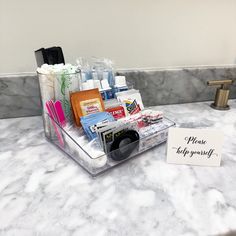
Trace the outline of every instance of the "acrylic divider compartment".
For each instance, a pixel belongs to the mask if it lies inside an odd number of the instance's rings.
[[[47,113],[46,107],[45,105],[48,100],[60,100],[62,103],[63,109],[65,113],[67,119],[72,121],[70,104],[69,97],[69,93],[78,91],[81,87],[81,72],[79,71],[74,73],[69,73],[61,72],[63,73],[44,74],[37,72],[40,88],[40,94],[42,107],[42,111],[43,115],[42,114],[44,129],[46,137],[50,136],[50,131],[51,133],[50,127],[49,116],[48,118]]]
[[[156,131],[149,135],[143,135],[140,132],[140,137],[138,141],[133,142],[123,146],[116,150],[109,152],[105,154],[100,146],[100,151],[101,155],[98,154],[95,158],[87,152],[90,152],[88,140],[86,144],[87,139],[83,132],[82,128],[73,127],[69,129],[63,128],[55,121],[49,116],[50,124],[50,136],[46,136],[50,142],[56,146],[71,158],[90,174],[94,177],[121,164],[142,153],[166,141],[168,134],[168,129],[173,126],[175,126],[175,123],[167,118],[164,117],[162,121],[158,123],[151,125],[150,128],[154,125],[156,126]],[[114,157],[121,155],[127,151],[125,150],[132,150],[129,154],[129,156],[123,160],[119,161],[113,161]],[[99,147],[95,139],[93,145]],[[83,146],[78,140],[83,140]],[[88,148],[85,148],[87,144]],[[69,132],[71,130],[74,132]]]
[[[175,123],[165,117],[158,123],[146,127],[150,128],[149,132],[144,132],[139,129],[139,140],[132,142],[122,143],[119,148],[107,153],[106,154],[100,144],[96,139],[92,142],[88,142],[87,138],[84,133],[82,128],[78,128],[72,125],[73,124],[73,120],[70,106],[69,97],[70,92],[75,92],[81,90],[81,71],[68,74],[64,73],[52,74],[44,74],[38,73],[42,106],[43,108],[43,118],[44,130],[47,140],[53,144],[66,154],[93,176],[96,176],[123,163],[140,154],[166,141],[167,140],[168,130],[170,127],[175,126]],[[61,103],[66,116],[67,126],[63,127],[54,120],[50,116],[47,112],[45,105],[49,100],[53,102],[59,99]]]

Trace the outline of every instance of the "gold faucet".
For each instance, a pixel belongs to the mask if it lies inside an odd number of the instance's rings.
[[[219,86],[216,91],[215,99],[214,103],[211,104],[211,107],[218,110],[226,110],[230,109],[229,104],[228,106],[229,91],[229,87],[232,83],[233,85],[233,80],[229,80],[230,79],[226,80],[216,80],[208,81],[207,84],[209,86]]]

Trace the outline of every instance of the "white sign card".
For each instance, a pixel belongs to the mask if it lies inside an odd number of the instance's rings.
[[[220,166],[223,141],[223,133],[220,131],[209,129],[200,129],[178,128],[173,128],[175,127],[169,129],[168,137],[167,152],[167,163],[180,164],[199,165],[204,166]]]

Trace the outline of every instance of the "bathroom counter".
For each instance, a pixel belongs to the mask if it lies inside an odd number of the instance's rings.
[[[44,139],[41,117],[31,117],[0,120],[0,235],[77,235],[81,236],[94,235],[98,236],[107,235],[138,235],[142,236],[159,235],[214,235],[236,229],[236,105],[236,100],[230,100],[231,110],[227,111],[217,111],[210,108],[208,102],[177,105],[161,106],[157,108],[163,110],[166,116],[176,122],[179,127],[212,127],[223,131],[225,135],[221,167],[205,167],[167,164],[165,152],[166,144],[161,145],[118,167],[94,179],[79,166]]]

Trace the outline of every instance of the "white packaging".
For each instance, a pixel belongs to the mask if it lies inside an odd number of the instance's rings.
[[[115,76],[115,87],[119,87],[117,88],[123,87],[127,87],[126,81],[126,77],[124,76]]]
[[[101,81],[103,91],[104,90],[108,90],[112,88],[109,86],[108,80],[104,79],[102,80]]]
[[[132,115],[137,113],[144,109],[144,107],[141,96],[138,90],[136,90],[132,89],[127,91],[116,93],[117,99],[119,101],[124,105],[127,115]]]

